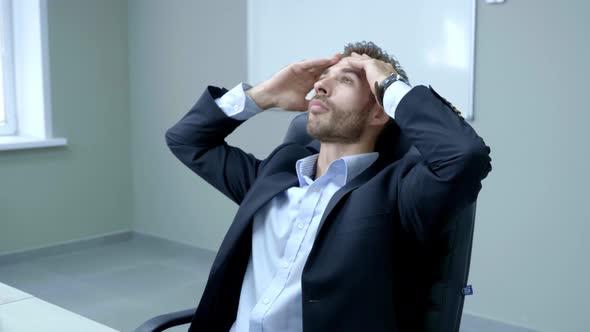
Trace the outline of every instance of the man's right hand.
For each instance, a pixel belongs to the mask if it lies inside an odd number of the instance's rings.
[[[307,60],[291,64],[274,74],[270,79],[265,81],[245,92],[247,93],[261,109],[265,110],[271,108],[280,108],[289,111],[305,112],[308,108],[309,101],[305,99],[306,95],[310,92],[324,70],[337,63],[343,57],[339,54],[336,54],[330,58],[326,58],[311,60]]]

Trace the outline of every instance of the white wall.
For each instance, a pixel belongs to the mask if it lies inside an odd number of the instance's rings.
[[[590,229],[590,213],[587,190],[590,186],[590,178],[587,174],[590,152],[586,128],[590,120],[590,111],[585,96],[588,85],[590,50],[588,42],[590,3],[584,1],[510,0],[502,5],[487,5],[480,0],[477,15],[476,52],[475,127],[492,149],[493,171],[485,182],[479,200],[470,282],[474,285],[475,295],[466,299],[465,312],[543,331],[586,331],[590,325],[587,300],[589,295],[590,266],[588,260]],[[189,109],[207,84],[233,86],[246,77],[246,2],[239,0],[227,0],[211,2],[185,1],[130,0],[129,5],[129,26],[130,92],[134,178],[134,218],[136,230],[211,249],[217,248],[237,208],[176,162],[164,146],[163,133]],[[253,121],[233,139],[262,156],[279,139],[288,119],[283,113],[270,113]]]

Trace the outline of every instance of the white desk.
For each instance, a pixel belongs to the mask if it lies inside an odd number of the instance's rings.
[[[82,331],[89,332],[117,332],[116,330],[64,309],[4,284],[0,283],[0,332],[16,332],[47,331],[78,332]]]

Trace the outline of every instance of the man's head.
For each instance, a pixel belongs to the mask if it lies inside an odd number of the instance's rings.
[[[377,140],[378,135],[391,119],[383,111],[372,92],[364,72],[356,70],[349,64],[347,59],[352,53],[365,54],[375,59],[390,63],[402,77],[407,78],[406,74],[397,61],[372,42],[360,42],[349,44],[345,46],[342,59],[337,63],[326,70],[320,77],[314,86],[315,95],[310,103],[307,129],[310,135],[321,142],[332,143],[351,144],[366,141],[373,143]]]
[[[345,46],[342,54],[344,58],[345,57],[351,56],[352,53],[365,54],[374,59],[380,60],[387,63],[391,64],[398,74],[404,78],[408,83],[409,81],[408,76],[397,60],[392,56],[388,54],[379,47],[372,42],[363,41],[363,42],[350,43]]]

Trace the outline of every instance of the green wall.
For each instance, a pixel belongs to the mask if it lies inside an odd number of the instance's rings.
[[[132,222],[130,132],[128,78],[127,2],[117,0],[49,0],[48,13],[52,105],[54,136],[68,138],[67,147],[0,152],[0,253],[16,251],[131,229]]]
[[[134,185],[133,189],[134,209],[134,230],[209,249],[216,250],[231,221],[237,206],[184,167],[169,151],[164,140],[165,131],[182,117],[192,106],[208,84],[216,84],[231,87],[246,79],[246,2],[242,0],[197,1],[191,0],[129,0],[129,43],[130,99]]]

